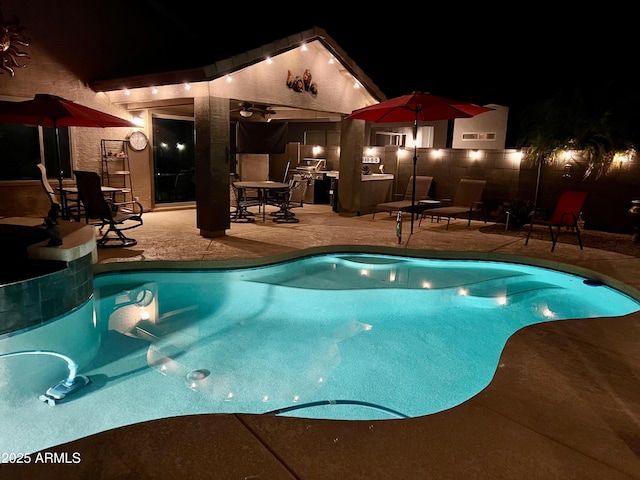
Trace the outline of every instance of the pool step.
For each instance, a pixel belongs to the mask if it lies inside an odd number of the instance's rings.
[[[467,295],[477,297],[493,298],[501,296],[504,297],[513,297],[517,295],[531,294],[535,292],[547,291],[553,289],[562,289],[562,287],[546,282],[518,277],[509,277],[505,278],[495,279],[471,285],[464,286]]]

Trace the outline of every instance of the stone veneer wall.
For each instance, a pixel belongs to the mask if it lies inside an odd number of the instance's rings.
[[[89,299],[93,293],[92,255],[90,254],[65,263],[67,267],[51,273],[17,282],[0,285],[0,335],[43,323],[54,318],[69,312]]]

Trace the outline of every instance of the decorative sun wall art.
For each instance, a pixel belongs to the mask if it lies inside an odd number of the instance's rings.
[[[310,93],[313,95],[318,95],[318,87],[316,83],[312,82],[312,76],[310,70],[306,69],[302,77],[298,76],[294,76],[290,70],[288,70],[286,85],[295,91],[300,93],[305,91]]]
[[[31,41],[23,36],[27,27],[21,26],[17,18],[6,22],[3,15],[0,11],[0,73],[8,72],[12,78],[15,74],[15,68],[24,68],[26,65],[19,62],[19,58],[29,59],[30,57],[26,52],[20,51],[20,47],[28,47]]]

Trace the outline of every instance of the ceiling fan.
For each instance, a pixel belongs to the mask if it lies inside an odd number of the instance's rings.
[[[254,113],[262,116],[266,119],[268,115],[275,115],[276,111],[271,109],[266,105],[260,105],[244,102],[240,102],[238,108],[230,111],[234,112],[238,112],[241,117],[247,118],[252,117]]]

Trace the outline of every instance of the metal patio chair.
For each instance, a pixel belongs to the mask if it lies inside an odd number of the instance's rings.
[[[287,190],[280,195],[280,210],[271,214],[275,223],[297,223],[300,221],[291,210],[294,208],[298,208],[303,207],[303,201],[306,190],[309,183],[309,179],[294,180],[292,179]]]
[[[142,216],[144,207],[137,201],[117,202],[108,201],[103,195],[100,177],[97,173],[85,171],[74,171],[80,200],[84,208],[86,222],[95,221],[93,224],[99,227],[101,232],[106,228],[107,230],[97,242],[97,247],[128,247],[136,245],[137,241],[124,235],[123,231],[138,227],[143,224]]]

